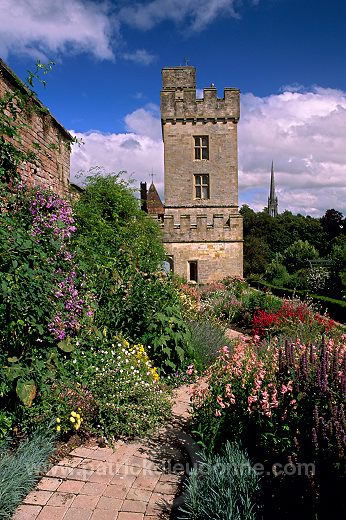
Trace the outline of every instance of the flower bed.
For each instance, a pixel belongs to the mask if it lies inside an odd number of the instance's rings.
[[[306,469],[304,485],[309,487],[311,493],[315,492],[314,501],[309,505],[318,508],[318,495],[322,493],[321,503],[325,499],[327,478],[332,489],[338,487],[345,474],[346,429],[345,414],[346,374],[346,336],[342,336],[338,343],[331,339],[320,345],[306,345],[298,342],[280,345],[276,342],[264,343],[239,341],[231,354],[226,346],[221,349],[217,360],[205,373],[205,386],[196,388],[193,404],[195,427],[204,446],[211,451],[217,451],[226,439],[241,442],[265,469],[285,481],[285,475],[280,472],[285,467],[289,476],[304,465]]]

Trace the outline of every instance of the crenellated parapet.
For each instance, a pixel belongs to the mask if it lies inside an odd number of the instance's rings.
[[[206,214],[198,214],[194,216],[189,214],[181,214],[177,220],[173,215],[168,214],[164,216],[164,220],[161,226],[165,243],[186,242],[228,242],[241,241],[243,237],[242,234],[242,219],[241,215],[217,214],[213,214],[212,219]]]
[[[195,72],[194,67],[177,67],[175,68],[163,69],[162,73],[163,77],[163,88],[161,92],[161,116],[162,124],[169,122],[173,123],[180,122],[184,123],[189,122],[195,123],[200,122],[214,122],[214,123],[231,121],[238,122],[240,115],[240,93],[239,89],[233,88],[224,88],[224,98],[217,98],[217,89],[213,86],[203,90],[203,99],[197,99],[196,95]]]

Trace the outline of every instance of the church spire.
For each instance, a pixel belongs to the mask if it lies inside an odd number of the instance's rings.
[[[277,197],[275,193],[275,189],[274,170],[273,162],[272,160],[271,171],[270,192],[268,199],[268,214],[273,217],[277,216],[278,212],[278,201]]]

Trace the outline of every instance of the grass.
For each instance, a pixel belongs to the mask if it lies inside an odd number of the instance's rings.
[[[23,441],[15,451],[11,450],[9,440],[2,441],[0,447],[0,520],[10,519],[15,510],[22,500],[35,485],[39,479],[41,471],[47,468],[48,457],[53,453],[55,445],[55,435],[51,432],[39,430],[34,433],[30,439]]]
[[[184,503],[178,514],[178,520],[254,520],[257,516],[256,496],[260,488],[260,478],[252,467],[246,453],[236,444],[232,444],[227,441],[220,454],[208,455],[202,452],[198,466],[191,471],[184,495]]]

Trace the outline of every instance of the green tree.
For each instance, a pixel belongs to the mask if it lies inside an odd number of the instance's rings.
[[[330,241],[341,235],[345,235],[346,231],[346,219],[344,218],[342,213],[334,209],[328,209],[320,220],[322,226],[327,235]]]
[[[187,327],[181,316],[181,306],[177,291],[170,281],[162,272],[162,267],[165,256],[159,224],[140,209],[139,200],[135,198],[134,191],[129,184],[122,180],[120,174],[107,174],[97,167],[87,179],[86,188],[75,205],[75,209],[78,232],[77,236],[78,258],[85,271],[94,291],[97,305],[95,316],[95,325],[101,330],[106,328],[112,336],[121,333],[127,338],[136,342],[141,341],[152,347],[151,356],[154,362],[159,366],[174,368],[183,358],[183,347],[187,340]]]
[[[286,268],[289,273],[292,273],[309,266],[308,260],[317,259],[319,255],[317,250],[310,244],[306,241],[298,240],[286,249],[283,253],[283,264]]]

